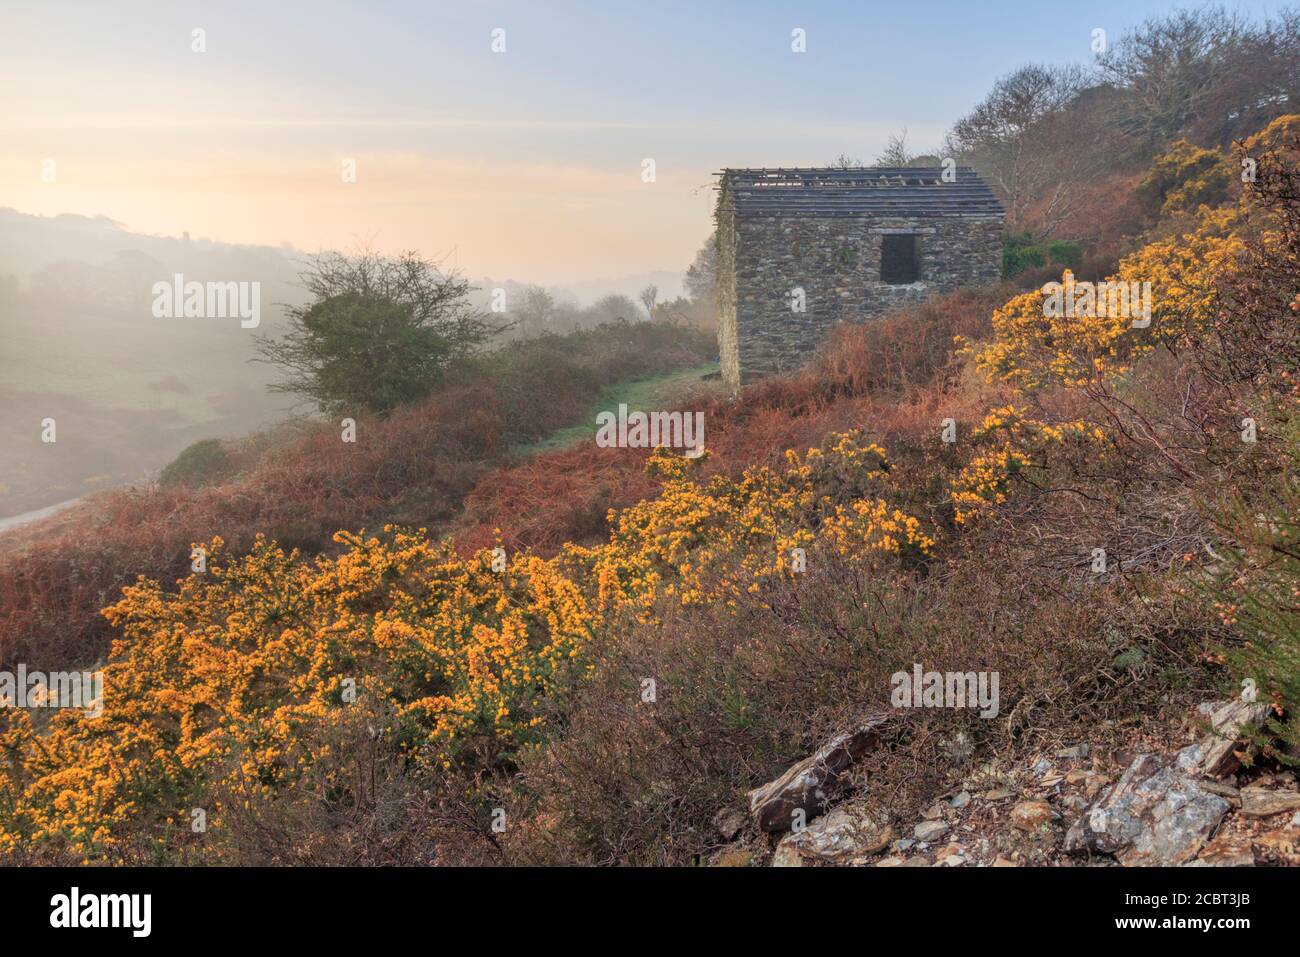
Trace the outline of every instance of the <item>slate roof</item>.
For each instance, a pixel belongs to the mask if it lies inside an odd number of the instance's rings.
[[[938,217],[959,216],[1002,216],[1005,211],[996,196],[971,167],[956,167],[955,182],[943,182],[943,167],[918,167],[900,168],[866,167],[860,168],[725,169],[720,174],[738,214],[830,216],[851,215]]]

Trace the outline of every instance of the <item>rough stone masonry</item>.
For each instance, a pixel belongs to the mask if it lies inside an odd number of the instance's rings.
[[[990,188],[968,167],[928,168],[728,169],[721,172],[717,210],[718,250],[719,345],[723,379],[732,389],[761,375],[796,369],[810,357],[836,322],[867,320],[942,291],[996,281],[1001,273],[1004,209]]]

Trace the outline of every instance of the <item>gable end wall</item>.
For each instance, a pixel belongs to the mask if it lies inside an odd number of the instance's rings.
[[[791,371],[806,363],[837,322],[871,319],[939,292],[998,281],[1002,269],[1003,225],[1002,216],[884,217],[869,215],[820,218],[735,214],[724,192],[719,204],[719,339],[723,379],[733,388],[760,375]],[[920,235],[920,281],[906,285],[889,285],[879,281],[882,236],[890,232]],[[803,289],[806,312],[792,311],[792,292]]]

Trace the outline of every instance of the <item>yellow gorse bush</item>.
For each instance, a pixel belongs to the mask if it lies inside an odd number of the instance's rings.
[[[1151,325],[1134,328],[1132,313],[1112,314],[1110,309],[1093,308],[1091,316],[1046,309],[1047,291],[1039,288],[1016,296],[992,314],[993,341],[974,351],[976,366],[992,378],[1032,390],[1053,386],[1084,387],[1108,383],[1127,372],[1133,361],[1159,343],[1206,330],[1216,318],[1215,284],[1233,266],[1245,246],[1236,230],[1241,215],[1235,207],[1216,210],[1201,207],[1195,231],[1152,243],[1122,260],[1116,273],[1106,283],[1151,284]],[[1062,286],[1077,283],[1068,269],[1062,275]]]
[[[955,521],[959,524],[968,523],[983,510],[1006,502],[1013,482],[1018,477],[1031,478],[1033,473],[1046,471],[1049,452],[1054,448],[1073,446],[1101,449],[1106,441],[1106,433],[1095,424],[1082,420],[1051,424],[1029,417],[1024,409],[1009,405],[991,410],[972,434],[972,440],[979,449],[949,484],[949,494],[955,508]]]
[[[354,700],[371,699],[392,721],[382,732],[395,735],[414,761],[448,762],[469,744],[485,740],[504,751],[540,738],[541,704],[591,667],[585,657],[597,621],[575,585],[542,559],[525,557],[498,573],[489,550],[464,560],[446,543],[433,543],[424,535],[385,528],[383,536],[336,535],[347,550],[337,559],[305,562],[260,538],[249,555],[183,580],[175,594],[143,579],[104,613],[123,631],[104,674],[105,705],[98,719],[70,709],[56,712],[44,734],[35,732],[27,712],[13,712],[0,742],[14,762],[0,777],[0,849],[57,841],[89,859],[113,852],[115,831],[141,814],[186,815],[201,786],[222,780],[243,794],[290,786],[314,758],[300,746],[305,726],[329,722]],[[208,547],[218,557],[220,539]]]
[[[1218,296],[1219,283],[1236,267],[1246,247],[1241,232],[1245,220],[1242,205],[1228,205],[1214,209],[1203,206],[1196,212],[1193,229],[1174,238],[1155,240],[1122,260],[1116,273],[1106,282],[1127,284],[1130,289],[1150,284],[1150,324],[1134,326],[1135,314],[1100,307],[1100,293],[1093,309],[1071,311],[1047,308],[1049,288],[1036,289],[1014,297],[992,314],[993,340],[979,345],[959,340],[960,353],[974,357],[975,366],[992,380],[1005,382],[1030,392],[1053,388],[1082,389],[1096,395],[1111,392],[1137,359],[1161,344],[1177,349],[1212,334],[1223,307]],[[1101,426],[1084,420],[1051,424],[1027,417],[1023,410],[1010,406],[992,410],[974,434],[977,451],[948,485],[957,523],[963,524],[990,507],[1004,504],[1016,479],[1032,480],[1032,472],[1046,470],[1048,450],[1081,443],[1103,448],[1108,438]],[[1061,278],[1063,288],[1076,283],[1068,269]],[[1266,243],[1278,241],[1277,235],[1265,232],[1260,238]]]
[[[499,554],[487,549],[467,558],[423,533],[387,527],[378,535],[337,532],[341,555],[308,561],[260,537],[246,556],[225,560],[219,538],[208,544],[209,570],[182,580],[175,592],[143,578],[104,613],[121,632],[105,669],[103,715],[57,710],[42,728],[23,710],[0,711],[0,852],[51,846],[93,861],[129,856],[123,835],[144,833],[160,844],[206,795],[271,796],[301,780],[317,758],[307,743],[344,724],[350,708],[363,705],[411,762],[435,767],[497,764],[546,737],[549,716],[571,688],[590,674],[607,612],[622,607],[650,617],[657,603],[729,600],[791,570],[793,549],[825,546],[862,561],[923,555],[933,544],[916,519],[887,504],[883,497],[889,466],[883,450],[848,432],[801,456],[789,454],[786,470],[752,469],[735,481],[717,475],[704,484],[692,478],[700,464],[659,450],[649,466],[664,481],[663,495],[613,515],[609,542],[593,549],[570,546],[553,560],[517,554],[501,569]],[[220,826],[223,808],[210,807],[209,825]]]
[[[599,584],[598,607],[604,612],[616,607],[637,609],[645,620],[652,620],[655,603],[667,596],[686,604],[732,603],[742,591],[759,592],[765,580],[791,573],[796,550],[825,546],[865,562],[888,554],[910,560],[924,555],[933,545],[917,519],[889,506],[880,496],[890,466],[881,447],[864,442],[857,431],[833,435],[823,448],[812,448],[803,456],[787,451],[788,468],[780,472],[765,467],[746,470],[738,481],[719,475],[701,483],[692,476],[697,467],[658,449],[647,467],[664,480],[662,495],[611,515],[613,528],[608,544],[592,549],[569,548],[568,559],[587,565]]]
[[[1132,331],[1134,337],[1142,335],[1148,343],[1137,351],[1143,351],[1159,341],[1175,342],[1189,335],[1201,335],[1211,328],[1217,315],[1216,285],[1235,263],[1245,249],[1244,241],[1234,230],[1239,214],[1233,209],[1214,211],[1202,209],[1199,227],[1195,232],[1151,243],[1121,261],[1117,277],[1123,281],[1149,281],[1154,289],[1151,328]]]
[[[975,354],[977,367],[992,377],[1028,389],[1036,389],[1055,384],[1070,386],[1084,385],[1098,377],[1108,377],[1122,372],[1135,351],[1145,347],[1130,336],[1131,319],[1115,315],[1078,316],[1065,314],[1049,315],[1045,305],[1048,296],[1044,290],[1036,289],[1014,297],[994,313],[992,319],[994,339]],[[1075,281],[1069,270],[1063,273],[1062,284],[1069,285]]]

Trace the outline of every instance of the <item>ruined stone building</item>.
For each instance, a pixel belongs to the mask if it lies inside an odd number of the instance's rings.
[[[1004,210],[995,195],[971,168],[955,167],[944,181],[944,168],[727,169],[721,174],[717,212],[718,252],[719,343],[723,378],[732,388],[763,374],[798,368],[814,352],[835,322],[867,320],[940,291],[995,281],[1001,274]]]

